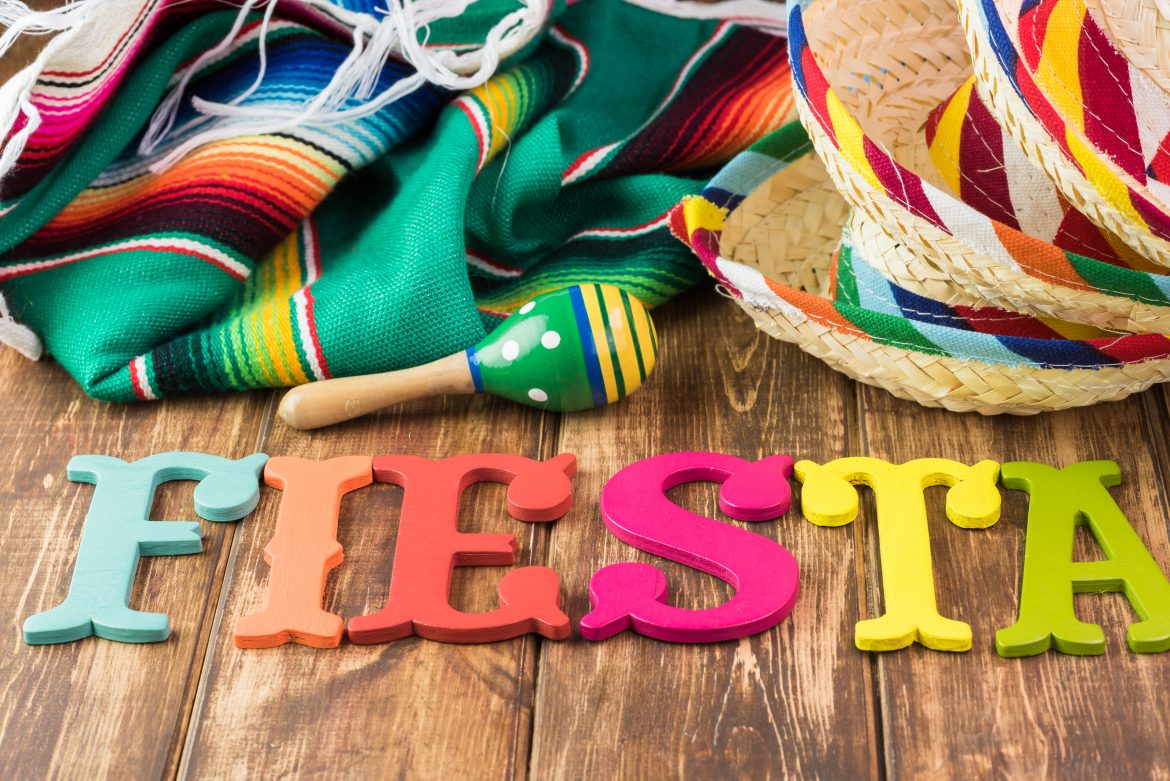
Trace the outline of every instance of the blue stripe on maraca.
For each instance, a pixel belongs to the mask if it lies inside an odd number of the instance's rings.
[[[605,406],[608,402],[598,356],[580,287],[575,286],[568,289],[575,317],[585,363],[586,373],[590,383],[590,388],[595,406]]]
[[[484,392],[483,382],[479,364],[479,360],[474,346],[467,348],[466,353],[471,376],[477,393]]]

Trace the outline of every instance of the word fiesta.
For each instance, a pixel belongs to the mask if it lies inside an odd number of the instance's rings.
[[[973,645],[969,624],[940,614],[936,604],[924,490],[945,485],[947,517],[960,529],[985,529],[1000,520],[1001,488],[1027,492],[1029,501],[1018,620],[995,634],[995,648],[1004,657],[1029,656],[1051,649],[1070,654],[1103,654],[1106,642],[1101,626],[1077,620],[1074,593],[1122,591],[1139,618],[1127,628],[1127,643],[1134,653],[1170,650],[1170,583],[1108,491],[1122,476],[1112,461],[1084,461],[1060,468],[1029,462],[967,464],[932,457],[896,464],[869,457],[848,457],[821,464],[777,454],[753,462],[722,453],[682,452],[657,455],[629,465],[611,477],[601,491],[600,510],[607,531],[635,548],[700,570],[731,584],[735,594],[716,608],[690,609],[669,605],[667,577],[656,565],[630,562],[607,565],[593,574],[589,586],[592,609],[578,623],[580,635],[597,642],[627,630],[664,641],[693,643],[729,640],[764,631],[787,619],[798,596],[798,563],[788,549],[771,539],[683,509],[666,496],[671,488],[695,481],[719,483],[719,506],[730,518],[750,522],[776,519],[790,509],[792,478],[802,483],[801,508],[806,520],[821,527],[849,524],[859,515],[858,485],[875,494],[885,614],[856,623],[855,643],[861,650],[888,651],[916,644],[942,651],[966,651]],[[233,641],[241,648],[268,648],[291,642],[322,648],[337,647],[344,634],[354,644],[384,643],[412,635],[453,643],[491,642],[532,632],[556,641],[570,636],[570,618],[561,610],[559,576],[546,566],[512,568],[499,582],[499,608],[483,613],[464,613],[450,606],[451,573],[456,566],[512,565],[516,549],[515,535],[459,532],[460,495],[474,482],[506,483],[507,512],[521,523],[551,522],[566,515],[572,503],[576,459],[567,453],[542,461],[506,454],[469,454],[434,460],[410,455],[350,456],[318,461],[256,454],[236,460],[201,453],[171,452],[131,462],[100,455],[76,455],[67,466],[70,480],[95,484],[66,598],[54,608],[28,617],[22,631],[28,644],[64,643],[93,635],[122,642],[157,642],[170,636],[168,616],[131,609],[128,601],[140,557],[196,553],[203,549],[199,522],[158,522],[149,518],[155,488],[170,480],[195,480],[194,511],[209,522],[229,522],[247,517],[258,505],[261,482],[282,492],[273,535],[264,549],[269,571],[264,608],[234,620]],[[323,608],[326,577],[344,558],[336,534],[342,496],[377,481],[405,489],[385,607],[375,613],[344,619]],[[1074,561],[1074,539],[1079,525],[1087,526],[1107,557],[1092,561]]]

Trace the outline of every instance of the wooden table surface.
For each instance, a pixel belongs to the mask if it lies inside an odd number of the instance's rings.
[[[65,464],[74,453],[106,453],[133,460],[161,450],[190,449],[237,457],[256,451],[313,458],[398,452],[437,457],[485,450],[544,458],[569,450],[580,459],[573,510],[554,525],[520,525],[505,514],[502,486],[474,486],[463,501],[462,530],[516,532],[520,564],[543,563],[559,571],[565,608],[574,622],[588,610],[588,576],[604,564],[634,560],[663,565],[679,606],[715,606],[729,594],[718,580],[636,551],[607,534],[598,513],[598,490],[619,467],[656,453],[690,449],[721,451],[752,459],[779,451],[819,461],[860,453],[898,461],[924,456],[1048,462],[1113,458],[1123,467],[1123,484],[1112,492],[1164,569],[1170,568],[1167,528],[1167,403],[1161,389],[1094,409],[1026,418],[990,418],[931,411],[850,382],[811,358],[754,330],[746,316],[706,286],[656,311],[663,348],[653,380],[622,405],[571,415],[548,414],[481,397],[424,402],[312,434],[290,430],[272,418],[279,391],[113,406],[87,399],[58,366],[0,351],[0,543],[4,582],[0,605],[8,635],[0,665],[0,777],[157,778],[377,777],[576,778],[1170,778],[1170,724],[1163,715],[1170,689],[1170,655],[1132,655],[1123,642],[1131,611],[1121,595],[1076,597],[1081,618],[1103,623],[1110,646],[1105,657],[998,658],[993,632],[1015,620],[1027,503],[1022,492],[1006,491],[1002,521],[988,530],[956,529],[943,515],[943,488],[927,492],[940,611],[973,625],[974,649],[959,655],[912,648],[884,654],[861,653],[853,647],[853,624],[882,609],[872,497],[864,495],[861,522],[838,528],[816,528],[794,511],[750,528],[789,547],[801,565],[801,595],[790,618],[774,629],[742,641],[693,646],[667,644],[627,633],[600,643],[523,638],[486,645],[456,646],[412,638],[377,646],[239,650],[230,641],[233,620],[260,607],[268,572],[261,550],[272,534],[280,493],[265,488],[257,512],[238,523],[203,523],[205,550],[201,555],[143,559],[131,605],[170,613],[174,632],[167,642],[136,646],[92,638],[66,645],[30,647],[21,642],[20,622],[64,598],[92,486],[68,482]],[[326,607],[348,618],[384,604],[401,490],[379,484],[344,500],[338,533],[347,559],[329,578]],[[459,568],[452,603],[464,610],[490,610],[503,568]],[[193,521],[192,483],[171,483],[160,491],[153,518]],[[691,485],[671,495],[693,511],[719,517],[712,485]],[[1095,555],[1083,538],[1080,555]]]
[[[236,524],[204,524],[203,554],[142,560],[131,605],[171,614],[172,636],[164,643],[141,646],[90,639],[65,645],[29,647],[20,640],[23,618],[60,602],[66,591],[92,486],[68,482],[65,465],[74,453],[104,453],[130,459],[179,448],[236,457],[255,451],[315,458],[400,451],[434,457],[489,450],[545,458],[567,450],[580,459],[573,510],[554,525],[520,525],[505,514],[502,486],[473,486],[463,504],[461,530],[517,532],[520,564],[545,563],[560,573],[565,608],[574,621],[587,612],[589,574],[606,564],[631,560],[657,563],[668,573],[675,605],[712,607],[730,594],[721,581],[635,551],[607,534],[598,514],[598,492],[608,476],[632,461],[671,450],[714,450],[754,459],[779,451],[819,461],[863,453],[899,462],[923,456],[1048,462],[1109,458],[1119,461],[1124,482],[1112,492],[1164,570],[1170,569],[1167,494],[1167,397],[1162,389],[1098,408],[1029,418],[986,418],[927,410],[849,381],[805,355],[754,330],[745,314],[706,287],[656,311],[663,348],[654,378],[625,404],[561,417],[481,397],[424,403],[308,435],[273,421],[279,391],[174,400],[128,408],[91,401],[52,361],[30,364],[10,350],[0,350],[0,574],[9,585],[0,595],[7,637],[0,668],[0,778],[222,778],[321,777],[629,778],[1022,779],[1170,779],[1170,655],[1132,655],[1123,640],[1132,612],[1120,594],[1077,596],[1080,618],[1103,623],[1110,646],[1105,657],[998,658],[993,632],[1015,620],[1027,503],[1020,491],[1006,491],[1002,521],[988,530],[959,530],[944,519],[942,488],[927,492],[939,608],[973,625],[974,649],[961,655],[914,647],[881,655],[853,648],[853,623],[882,611],[872,496],[864,492],[860,522],[839,528],[817,528],[793,512],[749,528],[787,545],[801,565],[801,595],[791,617],[774,630],[737,642],[681,647],[627,634],[600,643],[527,637],[488,645],[455,646],[417,639],[324,651],[293,645],[262,651],[236,649],[229,638],[234,619],[259,608],[268,575],[261,550],[273,532],[279,493],[265,488],[258,511]],[[402,491],[382,484],[347,496],[338,528],[347,559],[327,582],[327,608],[348,617],[377,610],[384,603]],[[464,610],[492,609],[503,568],[459,568],[452,603]],[[160,488],[152,517],[194,521],[190,482]],[[714,485],[691,485],[671,493],[684,507],[734,523],[718,512]],[[0,79],[30,59],[40,39],[25,39],[0,62]],[[1098,555],[1083,535],[1078,555]]]

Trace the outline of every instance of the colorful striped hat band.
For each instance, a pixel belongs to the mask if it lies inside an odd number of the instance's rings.
[[[1149,260],[1170,266],[1170,190],[1167,186],[1170,121],[1170,94],[1165,74],[1137,67],[1115,44],[1102,21],[1107,18],[1099,2],[1036,0],[959,0],[959,10],[977,75],[999,120],[1017,139],[1017,143],[1083,213],[1109,228]]]

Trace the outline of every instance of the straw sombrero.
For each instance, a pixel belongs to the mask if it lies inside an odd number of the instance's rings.
[[[729,259],[758,268],[772,278],[789,280],[794,287],[820,294],[827,292],[830,286],[829,268],[825,261],[836,249],[849,214],[849,206],[832,185],[821,162],[811,151],[811,145],[799,124],[794,122],[771,137],[773,148],[784,153],[783,175],[761,176],[762,181],[741,200],[722,198],[724,208],[733,207],[723,224],[719,251]],[[754,152],[746,161],[757,165],[762,158],[759,152]]]
[[[948,304],[986,305],[1115,330],[1148,333],[1170,332],[1170,276],[1132,251],[1120,238],[1083,217],[1026,158],[997,124],[974,85],[958,17],[946,0],[818,0],[792,8],[789,27],[797,110],[842,196],[904,248],[897,267],[878,257],[871,262],[900,287]]]
[[[906,247],[869,221],[855,222],[866,230],[864,253],[889,256],[872,262],[862,253],[852,232],[845,232],[838,253],[806,258],[802,264],[775,263],[771,250],[728,245],[723,226],[736,219],[735,208],[751,201],[754,221],[784,224],[807,210],[807,202],[796,208],[792,199],[764,204],[795,165],[810,177],[817,168],[794,140],[791,155],[754,156],[751,150],[741,155],[735,176],[718,176],[701,195],[685,200],[672,215],[672,230],[691,246],[710,272],[767,334],[795,344],[851,377],[923,404],[958,411],[1025,414],[1118,399],[1170,378],[1170,339],[1156,334],[1105,334],[1095,330],[1063,333],[1050,323],[1015,312],[988,307],[951,306],[895,285],[876,269],[883,265],[897,265]],[[831,281],[824,296],[809,288],[808,281],[827,278]],[[832,206],[815,208],[815,213],[828,216],[837,213]],[[834,228],[829,217],[817,229],[822,235]],[[821,186],[809,189],[830,199],[836,196]],[[790,140],[798,138],[792,125],[781,130]],[[755,175],[745,175],[745,167],[755,167]],[[783,271],[799,267],[799,274]]]
[[[1154,77],[1162,32],[1153,31],[1144,36],[1146,42],[1122,53],[1105,29],[1134,28],[1117,22],[1123,14],[1108,14],[1115,22],[1102,28],[1095,11],[1079,0],[958,0],[961,21],[968,41],[979,88],[1000,125],[1010,133],[1025,153],[1043,169],[1076,209],[1121,238],[1145,258],[1170,267],[1170,190],[1164,180],[1170,177],[1165,136],[1170,130],[1170,107],[1165,72]],[[1133,22],[1159,13],[1143,0],[1125,3],[1124,17]],[[1147,67],[1138,67],[1126,56],[1131,50]],[[1112,4],[1097,0],[1097,11]]]

